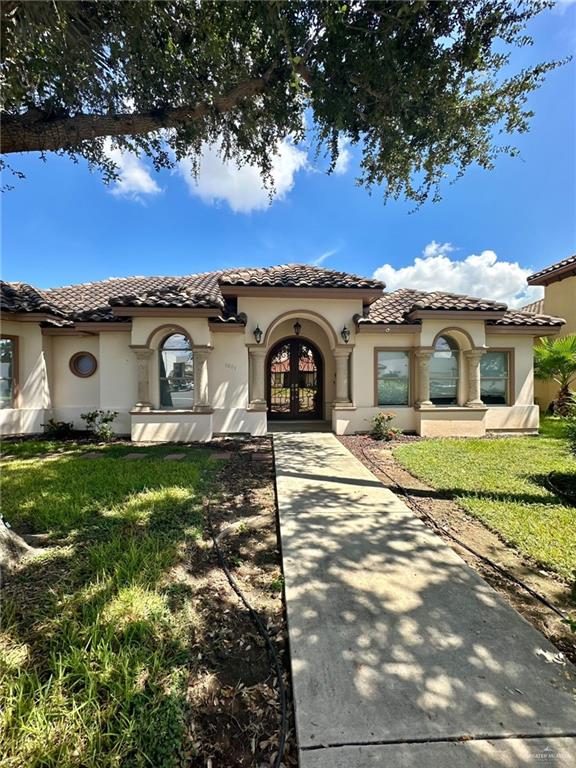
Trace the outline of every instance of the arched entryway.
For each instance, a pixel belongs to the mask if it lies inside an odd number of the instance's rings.
[[[283,339],[275,344],[268,355],[266,367],[268,413],[269,419],[322,419],[324,410],[323,395],[323,363],[322,356],[317,346],[307,339],[296,336]]]

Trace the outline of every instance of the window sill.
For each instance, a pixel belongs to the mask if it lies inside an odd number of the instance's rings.
[[[154,416],[161,415],[208,415],[212,414],[214,409],[210,407],[199,407],[201,408],[189,409],[148,409],[144,410],[138,409],[134,409],[130,411],[131,415],[147,416],[150,415]]]
[[[424,405],[417,406],[414,407],[419,411],[438,412],[464,412],[468,413],[488,410],[488,406],[458,406]]]

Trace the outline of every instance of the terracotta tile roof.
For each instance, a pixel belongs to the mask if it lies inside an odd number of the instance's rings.
[[[40,290],[23,283],[2,283],[2,308],[9,312],[42,312],[60,316],[61,323],[102,321],[129,322],[128,318],[118,318],[113,313],[113,307],[170,307],[213,308],[223,316],[213,322],[246,323],[246,316],[237,313],[237,303],[233,296],[223,297],[220,287],[249,285],[273,287],[348,288],[365,288],[378,293],[384,288],[382,282],[309,265],[288,264],[276,267],[218,271],[179,277],[170,276],[113,278],[97,282]],[[556,326],[562,323],[561,319],[519,310],[507,310],[506,304],[440,291],[428,292],[406,288],[383,294],[374,301],[356,321],[360,324],[411,324],[418,321],[411,315],[418,310],[475,311],[481,316],[483,312],[498,311],[504,313],[500,319],[488,319],[489,324],[519,326]]]
[[[543,314],[544,303],[544,299],[540,299],[521,307],[521,311],[528,312],[534,314]]]
[[[551,265],[535,273],[528,277],[527,281],[529,285],[545,285],[563,277],[567,277],[572,275],[576,275],[576,254]]]
[[[218,286],[218,272],[210,272],[183,277],[166,276],[114,278],[96,282],[66,286],[43,291],[44,296],[61,309],[73,320],[82,321],[118,321],[112,312],[111,301],[117,301],[124,306],[168,306],[166,300],[171,290],[180,294],[179,301],[192,300],[196,296],[203,306],[213,306],[219,309],[225,304]],[[145,304],[147,295],[150,302],[157,300],[157,304]],[[201,306],[191,302],[188,306]],[[182,303],[170,306],[185,306]]]
[[[458,294],[436,291],[424,295],[415,302],[411,311],[424,310],[465,311],[506,311],[507,305],[503,303]]]
[[[501,326],[522,326],[559,327],[566,323],[563,318],[516,309],[509,309],[502,318],[495,320],[488,321],[488,325]]]
[[[109,298],[109,304],[114,307],[158,307],[181,308],[217,308],[221,309],[224,305],[223,297],[197,290],[179,283],[161,288],[154,288],[138,294],[130,294]]]
[[[455,294],[435,291],[431,293],[410,289],[399,289],[383,296],[370,305],[365,316],[357,319],[358,324],[411,324],[419,322],[411,317],[412,313],[419,310],[478,311],[479,315],[486,311],[500,311],[505,312],[501,318],[487,320],[488,325],[543,326],[561,326],[564,321],[560,318],[513,309],[508,309],[506,304]]]
[[[47,300],[41,291],[28,284],[20,282],[12,282],[0,281],[0,306],[3,311],[13,313],[19,313],[26,312],[48,314],[63,317],[64,313],[60,310],[52,303]]]
[[[345,288],[383,290],[385,285],[380,281],[369,279],[352,274],[323,268],[305,264],[287,264],[277,266],[261,268],[248,268],[223,272],[220,277],[220,285],[233,286],[292,287],[327,288]]]
[[[372,303],[369,307],[366,316],[358,318],[358,324],[372,324],[376,323],[389,324],[410,324],[414,322],[407,317],[415,302],[427,295],[423,292],[411,289],[399,289],[393,292],[385,294]]]

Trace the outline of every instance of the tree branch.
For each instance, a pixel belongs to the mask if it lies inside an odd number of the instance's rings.
[[[78,114],[70,117],[50,116],[35,109],[18,116],[3,114],[1,120],[0,143],[0,153],[5,154],[26,151],[52,151],[76,145],[83,141],[106,136],[138,135],[150,133],[165,128],[172,128],[201,120],[213,111],[226,112],[237,106],[241,100],[264,93],[276,70],[272,66],[263,76],[239,84],[227,94],[216,98],[211,102],[171,109],[137,113]]]

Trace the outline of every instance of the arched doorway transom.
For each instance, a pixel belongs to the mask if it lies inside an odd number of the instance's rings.
[[[323,419],[323,363],[322,356],[317,346],[306,338],[296,336],[283,339],[275,344],[269,352],[266,365],[268,416],[272,419]]]

